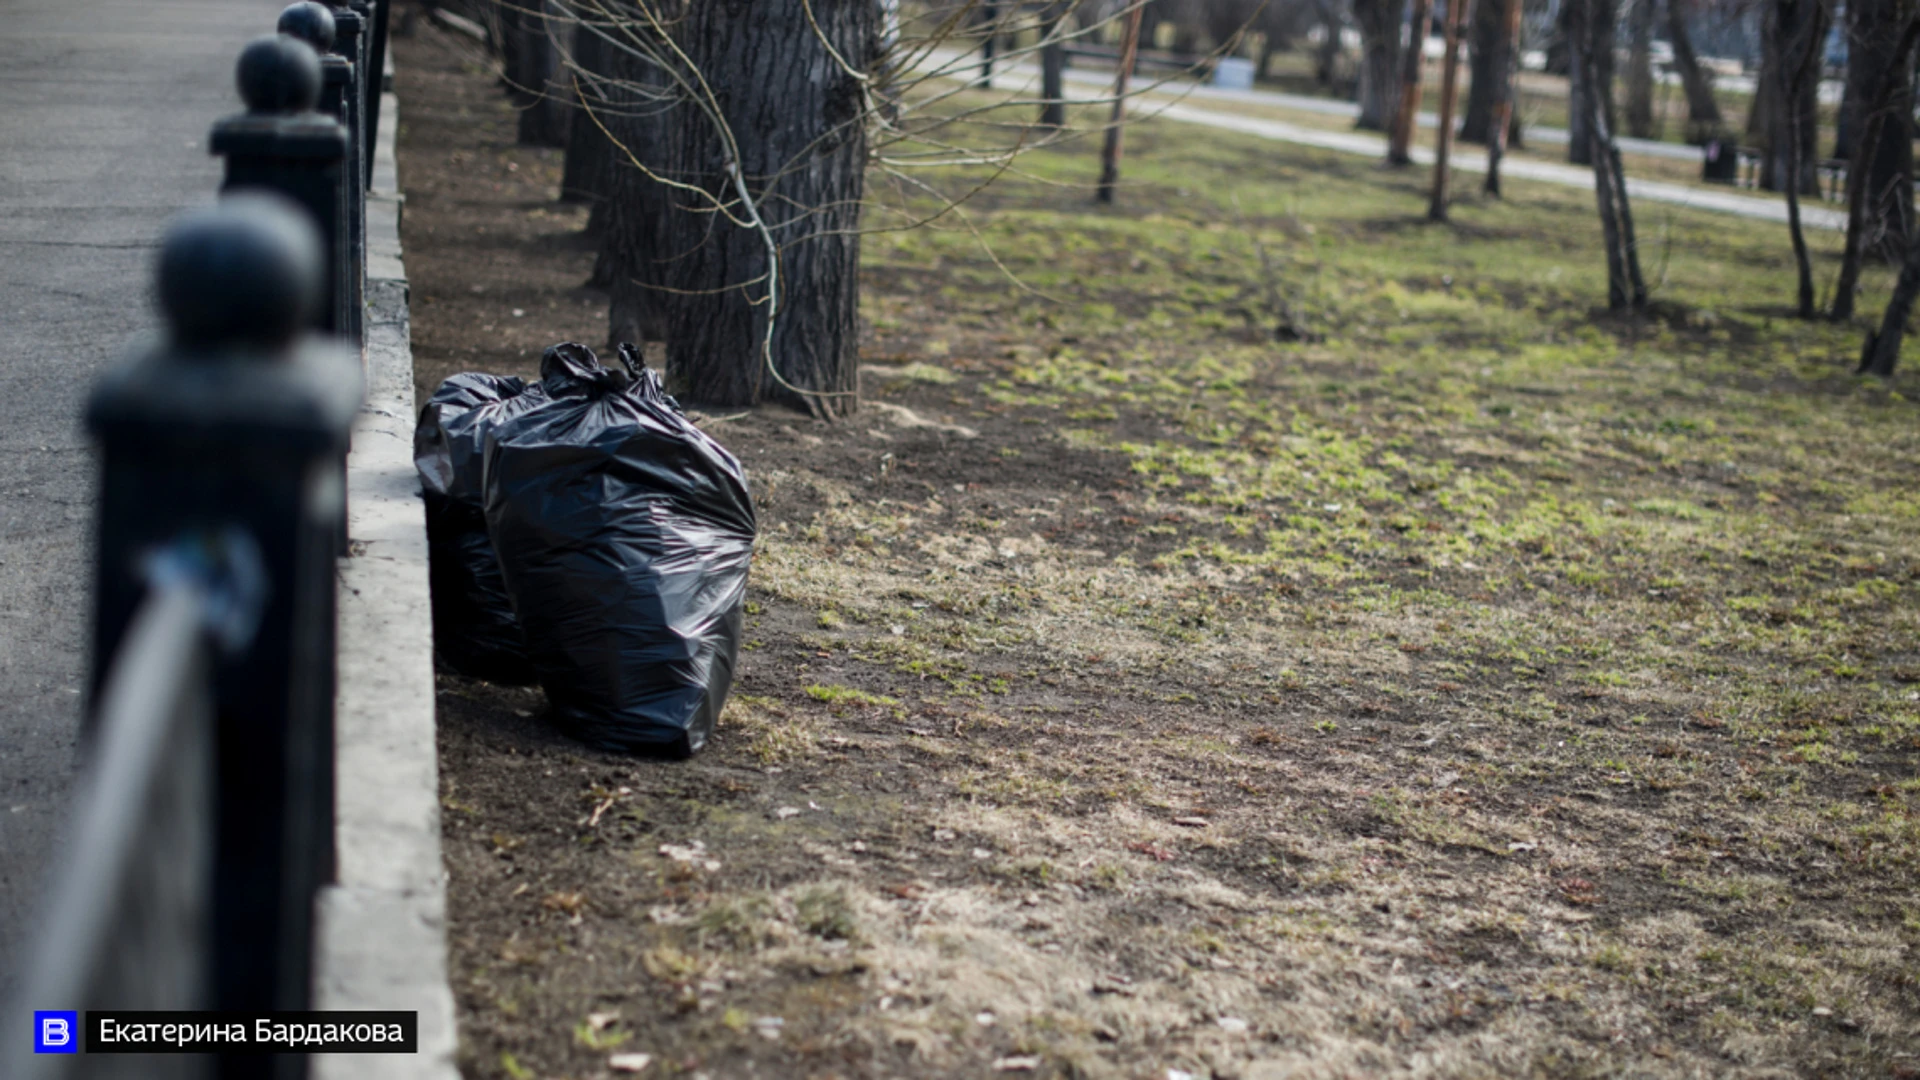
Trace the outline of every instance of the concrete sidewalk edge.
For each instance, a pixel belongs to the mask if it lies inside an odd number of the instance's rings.
[[[425,519],[411,453],[415,410],[407,285],[400,244],[394,137],[399,121],[397,99],[385,95],[368,208],[366,403],[356,426],[348,467],[349,555],[340,562],[337,716],[337,780],[338,880],[320,896],[315,998],[320,1009],[393,1009],[419,1012],[418,1055],[326,1055],[313,1058],[315,1080],[457,1079],[454,1007],[447,977],[444,868],[441,860],[433,667]]]

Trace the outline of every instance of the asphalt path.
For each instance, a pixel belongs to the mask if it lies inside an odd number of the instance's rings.
[[[174,214],[213,199],[221,170],[204,143],[212,121],[239,108],[231,74],[238,51],[249,39],[271,30],[284,0],[9,0],[0,6],[0,1000],[11,986],[19,942],[38,902],[43,874],[56,853],[76,749],[90,610],[91,521],[96,464],[79,423],[85,397],[100,368],[116,359],[132,336],[153,326],[150,277],[157,240]]]
[[[1135,97],[1128,113],[1136,119],[1155,116],[1289,143],[1378,158],[1384,157],[1385,137],[1375,132],[1324,130],[1234,111],[1233,106],[1250,104],[1302,109],[1324,115],[1356,115],[1351,104],[1263,90],[1231,90],[1141,76],[1133,83]],[[1785,224],[1788,216],[1784,198],[1738,194],[1729,188],[1636,178],[1628,161],[1627,187],[1630,198]],[[1502,178],[1515,178],[1593,191],[1594,175],[1589,167],[1510,157],[1501,163]],[[978,73],[978,56],[954,50],[935,50],[921,63],[921,72],[951,79],[971,79]],[[1040,71],[1034,61],[997,64],[994,88],[1037,98]],[[1064,74],[1068,85],[1095,92],[1068,100],[1080,102],[1110,100],[1113,73],[1070,70]],[[1803,225],[1809,229],[1844,231],[1845,212],[1809,199],[1800,206]],[[1456,145],[1450,159],[1452,169],[1483,174],[1487,167],[1486,153]],[[1433,152],[1415,145],[1408,155],[1416,165],[1432,165]],[[1546,128],[1529,128],[1529,137],[1544,142]],[[1681,147],[1687,156],[1698,158],[1698,148]],[[1625,151],[1627,140],[1618,140]]]

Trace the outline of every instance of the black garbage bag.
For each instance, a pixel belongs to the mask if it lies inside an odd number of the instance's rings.
[[[486,443],[485,510],[490,535],[555,720],[565,733],[599,748],[685,757],[703,748],[730,689],[741,634],[746,583],[757,524],[744,474],[736,458],[687,420],[631,346],[620,346],[625,372],[608,371],[583,344],[565,343],[549,349],[541,361],[545,402],[491,428]]]
[[[543,386],[512,377],[467,373],[445,380],[423,407],[414,437],[414,460],[422,483],[427,515],[434,638],[442,662],[459,673],[500,683],[523,684],[535,681],[520,627],[512,607],[486,527],[482,478],[486,432],[497,423],[546,400]]]

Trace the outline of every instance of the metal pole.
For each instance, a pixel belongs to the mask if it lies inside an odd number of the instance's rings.
[[[1096,197],[1099,202],[1112,204],[1122,150],[1122,126],[1125,114],[1125,100],[1131,75],[1136,62],[1144,7],[1143,0],[1128,13],[1116,78],[1110,123],[1105,136],[1102,154],[1102,166]]]

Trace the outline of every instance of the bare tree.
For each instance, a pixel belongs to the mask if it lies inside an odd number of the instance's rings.
[[[1882,134],[1891,125],[1906,143],[1906,173],[1895,172],[1894,183],[1905,185],[1896,195],[1911,199],[1911,136],[1908,131],[1912,92],[1911,75],[1913,50],[1920,37],[1920,15],[1908,6],[1896,43],[1882,55],[1872,78],[1862,87],[1859,104],[1865,129],[1856,134],[1849,164],[1848,219],[1842,263],[1829,314],[1834,321],[1845,321],[1853,315],[1861,265],[1871,232],[1876,232],[1868,207],[1876,189],[1873,179],[1879,174],[1879,158],[1894,151]],[[1900,239],[1912,246],[1912,230]],[[1868,58],[1856,52],[1855,58],[1864,64]],[[1897,355],[1898,345],[1895,341],[1892,354]],[[1857,26],[1859,13],[1852,14]],[[1904,327],[1903,314],[1897,325]],[[1889,356],[1886,370],[1892,370]]]
[[[1602,95],[1590,92],[1580,98],[1586,119],[1587,157],[1592,165],[1607,258],[1609,308],[1634,313],[1645,309],[1647,290],[1639,264],[1636,240],[1623,170]],[[1590,87],[1600,85],[1597,56],[1603,43],[1610,47],[1613,34],[1599,25],[1602,20],[1611,21],[1613,14],[1612,0],[1566,0],[1568,37],[1573,71]]]
[[[1043,105],[1106,110],[1134,91],[1074,102],[1057,86],[1032,95],[1033,62],[1120,19],[1138,24],[1143,0],[1065,0],[1028,4],[962,0],[918,6],[906,14],[887,0],[538,0],[561,8],[596,44],[563,57],[570,81],[581,85],[580,108],[612,148],[616,165],[606,201],[606,231],[596,275],[611,291],[610,335],[616,340],[665,340],[667,383],[687,401],[725,407],[779,400],[831,420],[857,406],[858,252],[863,232],[966,219],[964,203],[1029,149],[1077,136],[1070,109],[1060,125],[1040,124]],[[982,102],[973,86],[982,42],[996,41],[994,61],[1010,87]],[[978,185],[955,194],[924,178],[934,168],[980,170]],[[869,175],[899,197],[897,206],[871,197]]]
[[[1848,48],[1846,87],[1835,143],[1835,156],[1864,164],[1851,165],[1847,176],[1850,208],[1857,189],[1862,196],[1861,250],[1879,250],[1894,260],[1903,249],[1914,224],[1913,177],[1913,125],[1910,119],[1914,103],[1911,56],[1899,47],[1906,25],[1916,16],[1915,0],[1851,0],[1845,5]],[[1879,140],[1862,157],[1858,150],[1869,128]]]
[[[523,0],[499,5],[498,29],[506,84],[519,110],[517,141],[531,145],[565,147],[570,131],[570,83],[564,65],[562,39],[572,34],[572,20],[566,7],[557,0]]]
[[[1424,43],[1430,32],[1433,0],[1414,0],[1409,25],[1409,42],[1402,55],[1403,61],[1400,76],[1400,98],[1389,132],[1387,163],[1394,165],[1408,165],[1412,163],[1410,149],[1416,129],[1421,99],[1421,85],[1424,62]]]
[[[1583,64],[1573,58],[1569,72],[1569,161],[1578,164],[1592,164],[1591,149],[1595,144],[1589,127],[1596,103],[1606,123],[1609,146],[1615,121],[1613,98],[1615,26],[1618,0],[1564,0],[1561,12],[1571,49],[1576,54],[1581,46],[1574,40],[1583,33],[1575,28],[1575,22],[1588,28],[1591,64]]]
[[[1509,60],[1508,3],[1504,0],[1483,0],[1475,5],[1470,26],[1470,79],[1459,134],[1461,142],[1490,144],[1493,115],[1506,88]]]
[[[1509,136],[1518,127],[1513,119],[1516,77],[1522,12],[1522,0],[1504,0],[1507,45],[1504,51],[1504,64],[1497,70],[1498,87],[1488,146],[1488,163],[1483,186],[1484,193],[1496,197],[1501,196],[1500,171]],[[1493,0],[1481,0],[1490,6]]]
[[[1360,111],[1356,126],[1363,129],[1390,131],[1397,115],[1400,95],[1401,36],[1407,0],[1352,0],[1352,9],[1362,42],[1358,90]]]
[[[1689,115],[1686,137],[1689,143],[1700,145],[1719,135],[1723,120],[1713,93],[1711,78],[1694,51],[1687,22],[1687,15],[1691,7],[1691,0],[1667,0],[1668,31],[1676,69],[1680,76],[1688,103]]]
[[[1781,167],[1789,179],[1801,171],[1803,161],[1810,165],[1814,128],[1797,104],[1807,95],[1802,92],[1818,80],[1822,47],[1831,17],[1826,0],[1770,0],[1764,16],[1764,36],[1770,43],[1777,70],[1785,77],[1778,100],[1791,106],[1780,110],[1777,117],[1786,151],[1785,162]],[[1800,205],[1801,184],[1790,180],[1784,183],[1790,236],[1798,273],[1797,312],[1801,318],[1812,319],[1817,313],[1811,263],[1802,225]]]
[[[1428,219],[1436,222],[1448,220],[1450,196],[1449,158],[1454,135],[1453,124],[1457,85],[1459,49],[1465,11],[1472,0],[1446,0],[1447,6],[1441,94],[1436,151]]]
[[[1817,131],[1817,78],[1821,47],[1831,18],[1830,0],[1767,0],[1761,16],[1762,69],[1757,84],[1750,134],[1763,148],[1758,184],[1771,192],[1793,185],[1799,194],[1819,194],[1813,134]]]
[[[1632,5],[1629,18],[1629,58],[1627,76],[1626,124],[1628,133],[1635,138],[1652,138],[1654,133],[1653,101],[1654,82],[1651,58],[1657,0],[1630,0]]]

